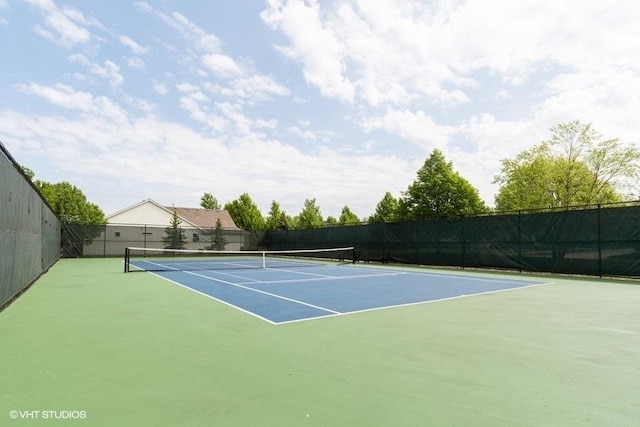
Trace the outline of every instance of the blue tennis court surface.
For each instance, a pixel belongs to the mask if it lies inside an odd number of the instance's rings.
[[[374,267],[358,265],[320,265],[301,268],[270,268],[214,270],[201,269],[192,271],[178,270],[157,271],[153,273],[179,285],[229,305],[274,324],[278,324],[379,309],[409,305],[546,284],[542,281],[441,273],[425,272],[409,269]]]

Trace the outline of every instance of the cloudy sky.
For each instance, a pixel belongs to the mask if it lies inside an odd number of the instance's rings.
[[[448,0],[153,0],[0,0],[0,139],[18,161],[34,171],[38,179],[51,182],[70,181],[108,214],[148,198],[166,205],[197,207],[204,192],[210,192],[223,204],[249,192],[265,215],[274,199],[291,215],[298,214],[306,198],[315,198],[324,215],[338,216],[346,204],[361,218],[370,215],[387,190],[398,197],[415,178],[416,172],[434,148],[441,149],[457,170],[476,187],[487,204],[493,205],[497,187],[491,183],[500,169],[500,159],[511,157],[550,136],[550,126],[577,119],[589,123],[607,138],[619,137],[624,143],[636,142],[640,109],[640,9],[630,0]]]

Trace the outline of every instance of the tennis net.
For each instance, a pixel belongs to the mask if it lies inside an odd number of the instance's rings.
[[[278,268],[287,268],[324,265],[325,264],[348,263],[354,262],[354,247],[321,249],[262,251],[230,251],[146,248],[129,247],[125,249],[124,272],[145,271],[179,271]]]

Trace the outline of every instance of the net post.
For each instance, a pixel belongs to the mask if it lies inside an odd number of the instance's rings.
[[[351,252],[352,264],[355,264],[356,262],[356,250],[355,246],[351,248]]]
[[[127,273],[129,270],[129,264],[130,252],[128,247],[126,248],[125,248],[124,267],[124,273]]]
[[[266,269],[266,251],[263,251],[261,255],[262,255],[262,268],[265,269]]]

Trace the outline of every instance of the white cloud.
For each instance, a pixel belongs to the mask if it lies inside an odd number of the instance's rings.
[[[273,199],[278,200],[290,214],[296,214],[302,209],[304,198],[316,198],[325,215],[339,215],[340,210],[346,203],[358,214],[364,216],[373,212],[375,205],[370,196],[373,191],[381,199],[385,191],[400,191],[407,181],[407,163],[401,159],[375,156],[343,156],[328,148],[314,154],[304,154],[293,146],[262,138],[255,134],[234,138],[224,143],[218,139],[205,136],[181,124],[145,117],[122,123],[105,116],[86,116],[81,119],[8,113],[0,115],[0,136],[13,143],[8,148],[26,164],[34,168],[37,175],[40,171],[35,164],[37,158],[47,159],[49,169],[56,169],[60,177],[92,177],[83,179],[83,193],[109,213],[150,196],[162,203],[194,206],[203,192],[211,190],[222,203],[235,199],[243,192],[248,192],[265,213]],[[30,141],[47,141],[38,145],[37,156]],[[140,193],[133,188],[145,187],[145,196],[140,199]],[[193,194],[188,192],[199,188],[202,192]],[[127,194],[133,194],[135,198],[129,201]],[[80,157],[83,162],[69,162]],[[336,197],[336,188],[340,188],[340,196]],[[119,132],[112,132],[116,125]]]
[[[287,128],[287,132],[304,140],[328,142],[336,139],[337,135],[333,131],[323,130],[317,130],[301,129],[296,126],[291,126]],[[346,146],[337,149],[341,152],[347,152],[351,151],[350,146]]]
[[[69,60],[72,62],[83,66],[93,74],[108,81],[112,87],[116,88],[124,82],[124,79],[117,64],[109,60],[105,61],[104,66],[102,66],[92,61],[84,55],[80,54],[73,54],[69,56]]]
[[[420,110],[413,112],[406,109],[400,110],[396,110],[389,108],[383,116],[374,116],[364,119],[361,124],[364,130],[369,132],[375,130],[380,129],[392,134],[400,135],[404,139],[420,146],[426,151],[430,151],[435,148],[444,150],[449,142],[452,130],[447,126],[439,125],[431,116]]]
[[[14,88],[53,105],[48,114],[20,113],[10,108],[0,113],[0,131],[7,141],[17,143],[27,159],[40,159],[36,145],[55,158],[51,168],[70,175],[84,168],[83,183],[94,171],[104,185],[108,174],[125,176],[116,185],[126,188],[133,172],[145,174],[143,187],[153,193],[156,184],[164,189],[145,196],[170,204],[196,205],[200,198],[195,189],[214,192],[220,200],[231,200],[246,190],[266,208],[272,199],[280,200],[292,214],[298,212],[305,197],[317,197],[324,214],[336,215],[346,203],[360,215],[370,214],[386,190],[398,195],[414,179],[416,167],[433,148],[440,148],[458,171],[480,189],[482,197],[491,204],[496,187],[491,181],[500,169],[500,161],[548,138],[551,125],[580,118],[608,137],[637,140],[637,114],[640,109],[640,55],[635,54],[640,36],[640,8],[625,0],[566,2],[546,0],[498,1],[346,0],[323,2],[316,0],[269,0],[260,17],[273,33],[259,40],[249,38],[264,34],[265,28],[244,32],[239,43],[209,21],[200,19],[185,2],[177,13],[146,2],[136,2],[137,9],[169,31],[157,31],[153,22],[144,26],[144,34],[132,28],[126,37],[111,20],[107,31],[87,13],[45,0],[27,0],[36,14],[37,32],[71,51],[68,57],[72,64],[52,64],[51,71],[65,69],[61,77],[28,75]],[[97,200],[107,208],[120,194],[96,189]],[[87,163],[75,170],[62,162],[64,158],[87,157]],[[126,156],[104,153],[104,147],[114,147]],[[113,58],[121,58],[128,67],[124,73]],[[159,120],[160,116],[186,121],[182,124]],[[382,152],[404,155],[405,159],[374,154]],[[258,51],[266,43],[278,43],[266,51]],[[59,145],[59,153],[48,147],[49,142]],[[176,178],[175,165],[184,165]],[[0,8],[14,5],[0,0]],[[89,2],[78,9],[90,10]],[[147,47],[137,40],[150,40]]]
[[[128,66],[134,69],[143,69],[145,64],[143,60],[138,57],[126,57],[125,60]]]
[[[325,96],[334,97],[342,101],[349,102],[353,100],[355,90],[354,85],[344,74],[346,66],[343,56],[343,46],[333,31],[325,26],[321,20],[320,13],[320,7],[315,0],[307,2],[296,0],[290,1],[285,4],[281,1],[269,0],[269,8],[261,13],[262,19],[274,28],[282,30],[289,38],[291,42],[291,46],[279,46],[280,51],[292,59],[300,60],[304,64],[303,73],[307,83],[317,87]]]
[[[162,83],[158,83],[153,85],[153,88],[156,93],[160,95],[164,95],[168,94],[169,91],[166,85]]]
[[[27,85],[21,84],[15,87],[22,92],[38,96],[45,99],[53,104],[69,109],[76,110],[87,111],[91,110],[93,103],[93,96],[87,92],[77,92],[70,86],[58,83],[54,87],[42,86],[35,83],[31,83]]]
[[[208,82],[204,82],[203,87],[213,94],[236,100],[246,100],[249,102],[268,100],[274,96],[289,96],[291,93],[288,88],[280,84],[271,77],[257,74],[249,77],[243,77],[234,79],[230,81],[228,86],[223,86],[219,84]]]
[[[118,40],[125,46],[131,49],[132,53],[136,55],[143,55],[149,53],[149,48],[142,46],[129,37],[121,35]]]
[[[147,3],[139,3],[138,8],[159,18],[168,25],[178,31],[182,38],[188,42],[187,51],[199,53],[187,58],[187,63],[197,59],[198,63],[193,65],[193,72],[202,82],[202,86],[212,93],[220,95],[226,98],[236,98],[250,103],[266,100],[273,96],[290,96],[290,90],[276,81],[275,77],[265,75],[254,69],[251,63],[239,60],[228,54],[222,48],[223,43],[217,36],[204,30],[182,14],[177,12],[168,14],[153,8]],[[211,72],[216,77],[223,80],[220,84],[210,78]]]
[[[95,97],[90,92],[76,91],[70,86],[59,83],[53,86],[45,86],[34,83],[16,85],[16,89],[28,94],[35,95],[44,99],[53,104],[64,108],[70,110],[91,115],[95,118],[99,118],[119,123],[123,123],[127,121],[127,113],[109,98],[101,96]]]
[[[306,80],[326,96],[344,99],[356,98],[374,107],[389,105],[408,106],[413,103],[426,101],[436,105],[442,103],[455,105],[469,102],[467,89],[478,84],[473,74],[484,69],[499,74],[507,85],[522,85],[534,74],[545,70],[550,63],[582,70],[600,66],[603,62],[632,64],[637,72],[639,56],[622,54],[633,50],[634,40],[640,39],[640,26],[636,25],[640,12],[626,3],[618,1],[613,5],[596,1],[586,1],[573,6],[561,2],[532,0],[505,3],[500,0],[426,3],[415,0],[394,0],[374,2],[347,1],[332,3],[297,0],[286,1],[271,0],[261,16],[263,20],[288,38],[290,44],[278,48],[290,58],[301,63]],[[347,81],[352,91],[335,90]],[[617,22],[613,30],[609,22]]]
[[[224,78],[230,78],[242,75],[243,73],[242,69],[234,60],[234,59],[227,55],[216,53],[209,54],[202,55],[202,63],[217,75]]]
[[[41,36],[65,47],[70,48],[77,44],[87,44],[92,38],[90,31],[84,26],[93,25],[99,25],[96,20],[88,19],[80,12],[75,9],[66,7],[62,9],[58,8],[54,2],[49,0],[24,0],[28,3],[40,9],[42,13],[45,17],[44,26],[37,25],[34,30]]]

